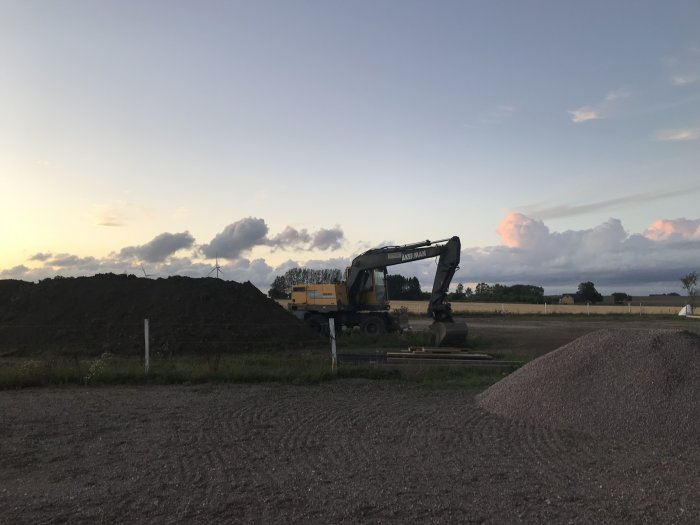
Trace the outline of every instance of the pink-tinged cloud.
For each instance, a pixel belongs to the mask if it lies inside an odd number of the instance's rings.
[[[533,248],[541,244],[549,237],[549,229],[542,221],[530,218],[522,214],[511,212],[502,221],[498,227],[497,232],[501,237],[503,245],[513,248]]]
[[[692,220],[681,218],[680,219],[668,220],[660,219],[652,223],[645,231],[644,236],[649,239],[657,241],[668,240],[700,240],[700,219]]]
[[[628,98],[630,94],[622,90],[610,91],[605,97],[604,100],[596,104],[583,106],[574,110],[568,111],[574,123],[579,123],[594,120],[607,118],[611,110],[618,101]]]
[[[691,141],[700,139],[700,128],[686,128],[682,129],[660,130],[656,132],[656,140],[661,141]]]

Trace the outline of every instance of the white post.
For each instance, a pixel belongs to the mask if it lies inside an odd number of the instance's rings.
[[[628,305],[628,313],[631,314],[631,302],[629,302]]]
[[[587,303],[587,315],[590,316],[590,303]]]
[[[544,306],[544,312],[546,316],[547,314],[547,304],[545,301]]]
[[[148,374],[150,365],[150,359],[149,336],[149,319],[144,319],[144,327],[145,349],[145,373]]]
[[[337,364],[336,341],[336,336],[334,320],[331,316],[329,319],[329,330],[331,341],[332,363],[332,371],[335,373],[337,370]]]

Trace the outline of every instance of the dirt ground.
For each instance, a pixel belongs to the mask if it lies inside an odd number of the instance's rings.
[[[668,445],[600,438],[583,432],[513,421],[490,413],[476,405],[477,390],[424,387],[389,381],[341,380],[316,386],[260,385],[203,385],[33,389],[0,392],[0,523],[196,522],[201,523],[386,523],[425,522],[432,523],[700,523],[700,441]],[[472,334],[488,342],[491,348],[525,356],[541,355],[590,331],[612,326],[635,327],[612,319],[530,319],[497,317],[467,319]],[[700,321],[681,319],[641,319],[636,326],[677,327],[700,331]]]
[[[37,283],[13,280],[0,280],[0,355],[28,355],[48,351],[82,355],[99,355],[106,351],[121,355],[139,355],[144,349],[144,320],[149,319],[149,335],[151,347],[165,352],[206,351],[233,353],[263,348],[267,351],[299,347],[300,341],[309,344],[318,337],[301,322],[251,284],[212,278],[192,278],[176,276],[156,279],[140,278],[130,275],[100,274],[88,277],[46,279]]]
[[[672,316],[632,316],[628,317],[590,316],[543,317],[527,316],[503,316],[496,315],[485,317],[464,317],[455,319],[466,322],[470,335],[478,340],[478,344],[483,345],[483,350],[507,354],[528,359],[540,356],[562,346],[587,333],[607,328],[637,329],[642,328],[675,328],[700,333],[700,319],[695,319]],[[411,318],[411,327],[420,330],[430,323],[430,319]]]
[[[242,385],[44,389],[0,392],[0,521],[4,523],[169,523],[178,522],[211,523],[407,523],[697,523],[700,518],[700,444],[672,448],[607,440],[579,433],[517,423],[493,415],[475,405],[476,391],[429,388],[365,380],[343,380],[317,386]]]

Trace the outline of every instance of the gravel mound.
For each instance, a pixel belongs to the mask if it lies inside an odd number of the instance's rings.
[[[180,350],[246,351],[255,348],[283,348],[314,337],[305,325],[251,284],[210,278],[171,277],[164,279],[150,279],[127,275],[102,274],[88,277],[46,279],[37,283],[9,280],[0,281],[0,351],[31,349],[49,345],[95,353],[106,351],[120,353],[143,352],[143,320],[149,318],[152,348],[169,352]]]
[[[683,330],[638,329],[634,330],[607,329],[585,335],[533,361],[483,392],[477,400],[481,406],[496,414],[528,422],[572,429],[613,438],[650,441],[672,441],[697,440],[700,433],[700,336]]]

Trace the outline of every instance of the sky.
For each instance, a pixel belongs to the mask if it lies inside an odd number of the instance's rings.
[[[600,293],[683,293],[679,278],[700,268],[700,4],[695,0],[546,1],[279,0],[271,1],[0,0],[0,278],[29,280],[110,272],[165,277],[176,275],[207,277],[218,262],[222,278],[251,282],[266,292],[275,277],[292,267],[342,268],[368,248],[459,236],[462,243],[461,265],[452,283],[534,284],[551,293],[574,292],[579,282],[592,281]],[[389,272],[418,277],[424,287],[432,286],[434,259],[391,267]]]

